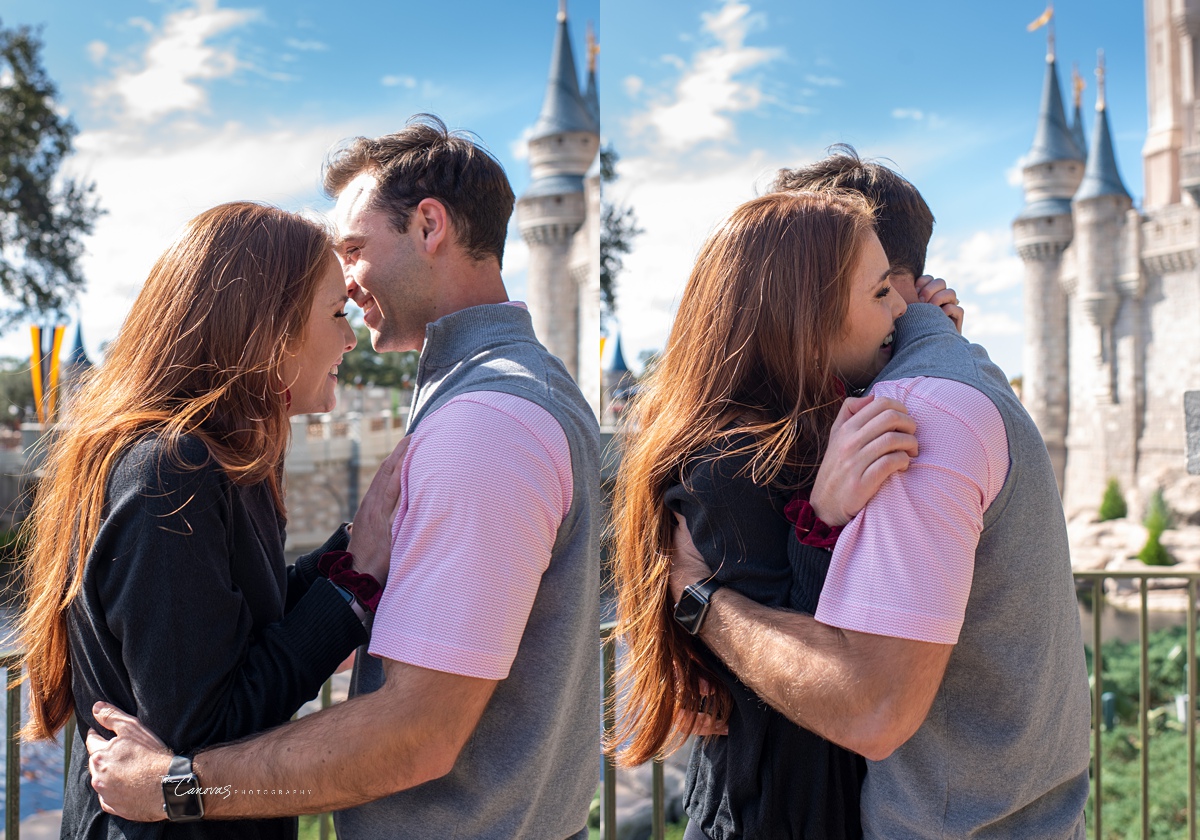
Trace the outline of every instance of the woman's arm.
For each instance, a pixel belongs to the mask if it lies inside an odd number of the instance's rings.
[[[213,462],[194,469],[177,469],[156,449],[147,457],[125,459],[111,483],[111,506],[90,559],[106,628],[119,640],[122,663],[88,662],[75,666],[89,668],[122,667],[127,671],[138,715],[176,750],[183,751],[239,737],[282,722],[316,693],[327,676],[368,635],[354,613],[328,581],[315,580],[281,620],[262,622],[283,612],[278,578],[259,539],[262,530],[247,526],[247,509],[240,509],[236,491]],[[200,464],[208,453],[190,460]],[[91,709],[80,709],[86,720]]]

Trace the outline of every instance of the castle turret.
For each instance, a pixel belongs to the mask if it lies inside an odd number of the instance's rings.
[[[516,205],[519,228],[530,249],[527,300],[537,335],[550,351],[561,359],[577,381],[580,377],[580,287],[571,270],[571,252],[575,237],[587,217],[584,177],[599,151],[599,125],[579,89],[578,76],[570,39],[565,0],[561,0],[545,99],[529,143],[529,158],[533,180]]]
[[[1025,205],[1013,225],[1015,244],[1025,266],[1025,341],[1023,357],[1022,400],[1043,436],[1062,491],[1066,461],[1068,365],[1067,292],[1061,281],[1062,255],[1074,236],[1070,203],[1083,177],[1084,160],[1065,118],[1053,47],[1048,50],[1046,72],[1034,144],[1024,159],[1023,178]]]
[[[1074,344],[1068,447],[1071,453],[1068,461],[1064,502],[1069,512],[1095,504],[1099,487],[1114,477],[1126,491],[1136,493],[1137,447],[1139,432],[1140,353],[1139,274],[1128,270],[1129,234],[1139,229],[1136,213],[1130,221],[1132,200],[1120,176],[1114,154],[1105,99],[1103,52],[1099,53],[1096,114],[1084,176],[1072,202],[1076,238],[1072,244],[1077,280],[1072,302],[1071,330]]]
[[[1120,302],[1118,276],[1121,272],[1121,243],[1127,211],[1132,207],[1132,200],[1119,175],[1108,122],[1103,77],[1103,53],[1100,54],[1095,127],[1083,179],[1072,201],[1075,220],[1075,248],[1079,304],[1095,332],[1094,348],[1097,376],[1095,393],[1101,401],[1110,402],[1113,396],[1111,331]]]

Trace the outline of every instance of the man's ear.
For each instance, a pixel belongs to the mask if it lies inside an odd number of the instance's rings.
[[[410,228],[414,225],[419,233],[421,245],[427,254],[432,255],[447,247],[450,241],[449,216],[445,206],[435,198],[426,198],[421,200],[414,210],[409,222]]]

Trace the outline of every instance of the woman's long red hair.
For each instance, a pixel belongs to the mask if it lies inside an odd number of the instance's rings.
[[[123,452],[152,429],[172,448],[184,434],[199,437],[234,483],[246,485],[267,481],[281,515],[284,510],[280,480],[290,429],[279,364],[302,336],[319,280],[333,260],[329,233],[318,224],[270,206],[240,202],[218,206],[192,219],[156,263],[102,365],[92,370],[71,402],[68,413],[50,443],[32,509],[23,526],[29,549],[24,559],[25,606],[18,625],[30,686],[30,720],[22,733],[27,739],[51,738],[66,723],[73,710],[67,624],[68,611],[81,589],[86,560],[103,518],[108,477]]]
[[[614,577],[618,601],[618,635],[627,647],[618,676],[622,711],[614,741],[607,746],[623,765],[635,765],[676,749],[691,731],[701,698],[700,679],[711,685],[707,709],[718,718],[727,718],[732,699],[694,653],[696,642],[674,622],[668,590],[669,548],[674,520],[662,501],[669,486],[680,481],[684,465],[694,454],[734,433],[753,436],[750,476],[758,485],[804,485],[815,469],[840,403],[840,388],[827,364],[831,344],[844,328],[849,299],[849,280],[866,234],[873,229],[871,206],[850,193],[772,193],[742,204],[710,235],[699,255],[684,292],[664,354],[631,408],[614,496]]]

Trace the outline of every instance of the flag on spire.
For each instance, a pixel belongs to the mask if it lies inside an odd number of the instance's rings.
[[[1042,14],[1027,26],[1027,31],[1031,32],[1035,31],[1050,22],[1053,16],[1053,4],[1049,3]]]

